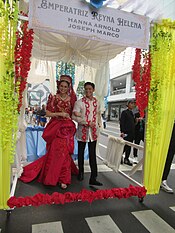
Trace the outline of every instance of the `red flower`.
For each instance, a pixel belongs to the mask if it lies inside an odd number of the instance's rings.
[[[55,192],[51,195],[53,203],[56,204],[64,204],[65,202],[65,198],[64,194],[58,193],[59,192]]]
[[[136,52],[134,64],[132,68],[133,69],[133,73],[132,76],[135,83],[136,97],[136,105],[138,106],[140,113],[141,117],[144,117],[144,111],[148,105],[148,96],[150,88],[150,84],[151,76],[150,72],[151,64],[150,54],[148,53],[142,53],[141,49],[136,49]],[[143,68],[141,65],[141,60],[143,60]]]
[[[22,34],[18,31],[16,34],[17,39],[16,40],[16,44],[14,53],[15,59],[15,80],[16,88],[17,92],[19,89],[19,100],[18,111],[20,111],[20,107],[22,106],[22,95],[24,90],[25,90],[27,82],[28,73],[30,69],[30,67],[31,61],[30,63],[31,52],[33,45],[33,31],[32,29],[28,30],[28,22],[24,22],[21,27]]]
[[[96,190],[98,191],[83,190],[79,193],[75,193],[67,192],[63,194],[55,192],[51,195],[47,194],[43,194],[39,193],[33,196],[29,197],[30,196],[24,197],[12,197],[7,201],[7,205],[11,208],[17,207],[30,206],[30,205],[35,206],[39,206],[45,204],[61,204],[78,201],[83,201],[83,202],[87,201],[92,204],[92,201],[97,200],[112,198],[117,198],[119,199],[124,198],[128,198],[132,196],[137,196],[140,198],[146,196],[146,191],[145,187],[135,187],[130,185],[128,188],[115,188],[108,190]]]

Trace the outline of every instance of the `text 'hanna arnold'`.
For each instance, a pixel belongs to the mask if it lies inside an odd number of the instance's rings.
[[[105,25],[98,23],[98,24],[96,23],[94,24],[90,22],[76,19],[70,18],[68,18],[68,22],[69,22],[68,28],[71,29],[77,30],[84,31],[92,33],[96,33],[101,35],[108,36],[112,37],[119,38],[119,34],[120,30],[121,29]]]

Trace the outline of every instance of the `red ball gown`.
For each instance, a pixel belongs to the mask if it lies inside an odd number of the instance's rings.
[[[55,186],[59,183],[70,184],[71,182],[71,172],[74,174],[78,174],[78,170],[71,156],[74,150],[74,136],[76,129],[74,122],[70,119],[59,117],[53,117],[47,125],[43,133],[43,137],[47,144],[46,145],[47,153],[42,157],[28,165],[24,167],[24,170],[21,177],[19,179],[25,182],[30,182],[36,178],[38,182],[40,182],[46,185],[50,185]],[[50,95],[47,105],[47,110],[54,112],[63,112],[63,111],[67,113],[71,116],[72,111],[72,107],[70,101],[70,96],[63,101],[58,94],[54,96]]]

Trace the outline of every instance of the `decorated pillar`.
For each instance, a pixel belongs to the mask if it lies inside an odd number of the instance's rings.
[[[4,1],[0,0],[0,209],[7,209],[7,201],[9,197],[10,193],[11,171],[11,163],[13,163],[14,159],[15,144],[16,140],[17,124],[18,113],[17,109],[18,103],[18,95],[15,91],[14,72],[14,49],[16,41],[16,35],[15,35],[17,27],[18,13],[17,1]]]
[[[173,126],[175,117],[175,108],[174,104],[175,96],[175,65],[174,67],[175,59],[175,21],[173,22],[169,20],[164,20],[159,24],[155,24],[151,41],[150,54],[151,52],[151,80],[149,96],[148,111],[147,125],[146,138],[146,152],[144,166],[144,184],[147,190],[147,194],[157,194],[159,190],[168,150]]]

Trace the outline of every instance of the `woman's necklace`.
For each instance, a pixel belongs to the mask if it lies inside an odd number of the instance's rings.
[[[67,95],[63,96],[59,95],[59,97],[63,100],[67,99]]]

